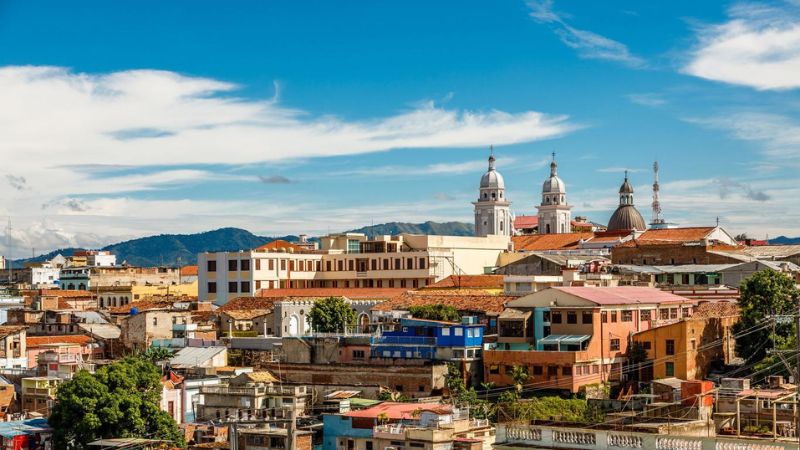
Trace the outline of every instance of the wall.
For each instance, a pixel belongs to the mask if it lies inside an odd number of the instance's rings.
[[[611,258],[613,264],[658,265],[710,264],[736,264],[742,261],[724,255],[709,253],[715,248],[698,245],[686,245],[678,244],[672,245],[665,244],[661,245],[641,245],[637,247],[617,246],[612,249]]]

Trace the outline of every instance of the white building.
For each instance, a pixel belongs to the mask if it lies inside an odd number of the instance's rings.
[[[482,274],[497,265],[498,256],[509,248],[510,236],[492,235],[483,237],[434,236],[403,234],[396,236],[381,236],[370,240],[362,233],[348,233],[322,237],[322,250],[314,251],[299,250],[293,247],[274,247],[235,252],[202,253],[198,255],[198,295],[201,300],[225,304],[228,299],[243,296],[251,296],[259,289],[304,288],[417,288],[431,284],[453,274]]]
[[[478,200],[473,202],[475,213],[475,236],[482,237],[489,235],[512,235],[512,221],[510,211],[510,203],[505,196],[504,181],[503,177],[495,168],[495,159],[492,152],[488,160],[489,164],[487,172],[483,174],[480,183]]]
[[[557,164],[555,160],[555,154],[553,154],[553,160],[550,165],[550,177],[544,182],[542,190],[542,200],[540,206],[538,206],[538,230],[539,234],[571,233],[571,206],[567,204],[565,183],[557,176]]]
[[[30,274],[30,283],[32,288],[37,289],[55,286],[59,283],[60,273],[60,269],[47,262],[37,264],[33,264],[29,266]]]
[[[94,251],[87,254],[87,266],[103,267],[116,266],[116,256],[108,251]]]

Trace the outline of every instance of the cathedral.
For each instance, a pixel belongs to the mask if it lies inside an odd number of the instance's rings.
[[[542,190],[542,200],[540,206],[538,206],[538,230],[539,234],[547,234],[568,233],[572,232],[571,227],[571,210],[572,206],[567,204],[566,199],[566,187],[564,182],[557,174],[557,164],[555,158],[555,153],[553,153],[553,159],[550,165],[550,177],[544,182]]]
[[[475,211],[475,236],[482,237],[489,235],[512,235],[512,220],[510,212],[510,203],[505,196],[505,189],[503,176],[495,169],[495,160],[492,149],[488,161],[488,170],[483,175],[480,182],[478,201],[473,202]]]
[[[634,191],[628,180],[628,175],[626,170],[624,181],[619,190],[619,205],[609,220],[608,227],[608,231],[620,231],[624,230],[637,231],[645,231],[647,227],[643,217],[634,205],[633,195]]]

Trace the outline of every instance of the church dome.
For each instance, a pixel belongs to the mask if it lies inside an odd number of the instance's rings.
[[[645,222],[642,216],[636,208],[632,205],[620,205],[611,216],[608,225],[608,231],[627,230],[645,231],[647,227]]]
[[[549,178],[544,182],[542,190],[542,194],[552,194],[550,193],[562,194],[566,193],[566,189],[565,184],[561,178],[557,176],[557,165],[555,161],[553,161],[550,166],[551,168],[551,173]]]
[[[634,190],[628,181],[627,175],[624,181],[619,190],[620,195],[621,194],[633,194]]]
[[[504,189],[504,180],[501,174],[496,171],[494,161],[495,163],[495,159],[492,155],[489,158],[489,167],[487,172],[483,174],[480,183],[480,188],[487,188]]]

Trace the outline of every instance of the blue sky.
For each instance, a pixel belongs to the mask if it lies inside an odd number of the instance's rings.
[[[0,215],[11,214],[14,248],[47,250],[66,245],[95,246],[130,237],[163,232],[193,232],[233,225],[263,234],[322,233],[388,221],[469,220],[489,145],[493,144],[515,214],[534,213],[550,153],[555,150],[574,213],[604,223],[614,209],[624,168],[630,169],[638,207],[648,219],[652,160],[660,160],[665,218],[683,225],[713,224],[717,215],[728,230],[758,236],[799,235],[800,97],[800,6],[795,2],[402,2],[109,2],[7,1],[0,3],[0,141]]]

